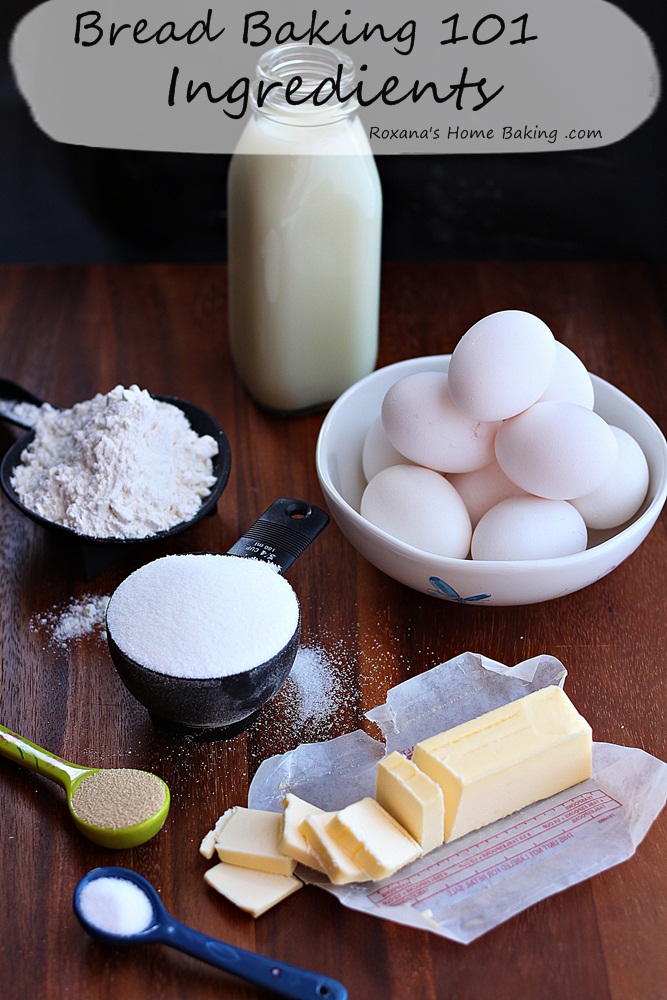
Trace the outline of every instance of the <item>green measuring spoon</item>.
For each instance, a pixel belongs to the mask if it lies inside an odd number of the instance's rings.
[[[151,839],[163,826],[170,807],[170,793],[166,782],[150,772],[127,768],[87,768],[68,762],[0,725],[0,755],[49,778],[65,789],[69,811],[79,831],[94,843],[107,848],[121,849],[137,846]]]

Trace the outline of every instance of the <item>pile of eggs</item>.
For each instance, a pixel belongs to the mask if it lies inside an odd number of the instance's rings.
[[[614,529],[635,515],[648,493],[649,468],[640,445],[623,429],[609,425],[594,410],[594,388],[585,366],[573,352],[556,340],[548,326],[535,315],[519,310],[505,310],[482,318],[463,335],[451,357],[448,373],[427,370],[400,378],[385,394],[379,414],[366,435],[361,459],[366,483],[359,510],[363,517],[399,540],[435,555],[482,560],[522,560],[552,558],[581,552],[588,546],[588,529]]]

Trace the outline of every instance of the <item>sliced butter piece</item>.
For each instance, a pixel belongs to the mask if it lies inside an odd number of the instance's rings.
[[[217,823],[214,831],[215,837],[215,848],[221,861],[246,868],[285,876],[292,875],[297,861],[284,855],[279,846],[281,819],[281,813],[236,806],[228,810]]]
[[[309,815],[304,819],[300,829],[315,855],[322,868],[332,883],[340,885],[355,882],[369,881],[370,877],[329,834],[327,826],[336,813],[328,812],[322,812]]]
[[[227,821],[228,815],[231,810],[227,810],[217,821],[213,829],[206,834],[201,843],[199,850],[204,857],[210,860],[214,855],[216,848],[217,837]]]
[[[307,815],[320,814],[324,811],[309,803],[292,793],[287,793],[283,801],[283,810],[279,843],[280,850],[289,857],[313,869],[324,872],[324,869],[300,828]]]
[[[513,813],[530,804],[550,796],[590,777],[592,764],[592,728],[577,711],[561,688],[551,685],[416,745],[412,761],[442,787],[445,804],[444,841],[448,842]]]
[[[444,832],[444,801],[441,787],[400,752],[394,751],[377,764],[375,800],[420,844],[422,855],[442,844]]]
[[[220,862],[204,874],[204,880],[214,889],[237,906],[257,917],[302,887],[303,883],[293,876],[269,873]]]
[[[349,854],[355,863],[369,874],[373,880],[384,879],[421,855],[421,847],[391,815],[373,798],[367,797],[336,812],[327,825],[327,832],[336,843]]]

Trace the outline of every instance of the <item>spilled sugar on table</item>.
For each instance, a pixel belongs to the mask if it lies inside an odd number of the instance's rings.
[[[72,891],[83,874],[100,865],[124,865],[149,878],[176,918],[216,938],[340,979],[353,1000],[375,995],[394,1000],[538,998],[548,1000],[662,1000],[667,997],[665,815],[659,817],[631,860],[538,903],[468,946],[350,911],[322,891],[308,886],[254,921],[205,886],[199,842],[225,807],[246,803],[249,783],[263,759],[304,743],[360,729],[379,735],[364,716],[397,683],[468,649],[511,665],[541,652],[556,655],[568,669],[566,689],[599,740],[636,747],[665,760],[667,605],[664,582],[667,548],[664,514],[639,550],[611,574],[580,593],[528,607],[476,607],[446,602],[408,590],[363,561],[332,524],[288,574],[301,602],[304,645],[325,675],[317,701],[294,680],[268,705],[248,732],[212,744],[174,738],[160,731],[122,686],[99,630],[59,642],[54,628],[68,609],[110,594],[126,575],[147,559],[173,552],[224,551],[276,496],[295,496],[323,505],[313,458],[323,413],[285,419],[263,412],[250,401],[233,373],[226,336],[226,277],[223,265],[5,267],[0,273],[0,372],[56,405],[69,406],[120,383],[193,400],[216,416],[232,443],[232,473],[216,511],[185,533],[139,549],[87,581],[71,551],[0,498],[0,720],[10,728],[82,766],[138,767],[160,774],[172,789],[172,808],[162,832],[141,847],[110,853],[79,836],[65,816],[61,791],[43,778],[0,759],[0,978],[5,999],[75,997],[248,998],[263,995],[250,986],[155,945],[121,951],[87,939],[72,913]],[[596,373],[632,397],[664,429],[667,425],[667,267],[642,263],[451,262],[384,265],[379,365],[418,355],[449,353],[472,322],[497,309],[518,308],[535,312]],[[2,451],[16,439],[14,429],[0,425]]]

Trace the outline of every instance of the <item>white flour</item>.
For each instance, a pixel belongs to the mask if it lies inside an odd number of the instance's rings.
[[[36,422],[34,440],[24,451],[10,483],[25,506],[41,516],[90,537],[143,538],[192,518],[215,482],[211,460],[219,448],[211,436],[197,436],[180,408],[156,399],[135,385],[127,389],[119,385],[106,395],[100,394],[65,411],[43,404]]]
[[[105,635],[105,612],[109,600],[109,596],[98,596],[86,595],[70,602],[65,606],[57,606],[45,611],[33,615],[30,621],[31,631],[40,632],[45,629],[52,644],[61,648],[67,648],[70,643],[86,636],[93,635],[103,639]]]
[[[19,421],[27,426],[33,427],[39,415],[41,407],[32,403],[22,401],[0,400],[0,416]]]

